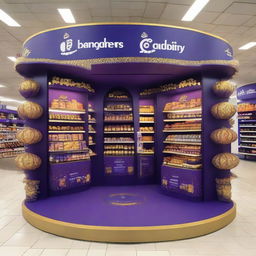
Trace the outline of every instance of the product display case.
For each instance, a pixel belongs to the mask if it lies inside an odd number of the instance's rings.
[[[67,237],[85,240],[117,242],[146,242],[175,240],[203,235],[224,227],[234,219],[236,209],[231,197],[230,170],[238,165],[239,159],[230,152],[230,145],[237,137],[230,129],[229,120],[236,112],[235,107],[227,101],[235,89],[228,80],[236,72],[237,62],[233,59],[231,46],[223,39],[193,30],[161,25],[121,24],[94,24],[73,26],[47,31],[29,39],[24,45],[24,56],[20,58],[16,64],[16,70],[27,79],[20,86],[20,92],[27,100],[19,109],[19,113],[26,119],[25,133],[31,135],[25,152],[16,159],[17,166],[26,172],[26,199],[23,205],[23,216],[33,225],[48,232]],[[168,47],[161,49],[163,42],[168,43]],[[185,38],[191,38],[189,45]],[[53,51],[47,50],[50,44]]]

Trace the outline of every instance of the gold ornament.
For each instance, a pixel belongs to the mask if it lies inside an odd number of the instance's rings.
[[[212,160],[212,164],[217,168],[221,170],[228,170],[236,167],[239,163],[239,158],[235,155],[231,153],[222,153],[215,155]]]
[[[37,200],[37,199],[39,192],[39,187],[40,181],[38,180],[34,180],[26,179],[26,177],[23,181],[23,183],[25,183],[26,200],[27,201],[33,201]]]
[[[231,202],[231,187],[230,178],[216,178],[216,189],[218,198],[220,201]]]
[[[18,109],[18,113],[21,118],[26,119],[37,119],[41,117],[43,113],[43,108],[38,104],[34,102],[30,101],[26,101],[26,102],[20,105],[19,105]]]
[[[236,132],[229,128],[220,128],[222,129],[217,129],[212,132],[210,136],[213,141],[218,144],[229,144],[237,140],[237,136]]]
[[[42,137],[42,133],[38,130],[33,128],[27,127],[25,127],[25,128],[17,132],[16,137],[18,141],[24,144],[28,145],[35,144],[41,141]]]
[[[40,157],[34,154],[30,153],[22,153],[18,155],[17,156],[15,159],[16,166],[20,169],[25,170],[34,170],[40,167],[42,162]]]
[[[236,113],[236,109],[233,104],[232,104],[228,102],[220,102],[222,103],[218,103],[212,106],[211,111],[212,115],[217,119],[221,119],[224,120],[229,119]]]
[[[26,80],[22,82],[19,87],[19,91],[22,96],[26,98],[32,97],[37,95],[40,89],[40,86],[36,81],[32,80]]]
[[[231,96],[235,89],[234,85],[231,82],[227,81],[221,81],[217,83],[213,86],[213,92],[218,96],[221,98],[227,98]]]

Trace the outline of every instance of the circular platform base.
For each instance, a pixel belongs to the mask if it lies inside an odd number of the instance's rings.
[[[190,238],[207,234],[220,229],[229,224],[235,217],[236,211],[234,203],[212,202],[192,202],[174,198],[161,194],[156,186],[135,186],[131,187],[94,187],[86,191],[74,194],[50,198],[31,203],[23,203],[23,215],[28,222],[34,226],[44,231],[65,237],[86,240],[105,242],[150,242],[174,240]]]

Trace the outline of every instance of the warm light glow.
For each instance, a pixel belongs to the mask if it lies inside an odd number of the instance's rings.
[[[0,84],[0,88],[3,88],[7,86],[4,85]]]
[[[7,58],[12,61],[15,62],[16,62],[17,58],[13,56],[8,56]]]
[[[5,12],[1,9],[0,10],[0,20],[9,26],[14,27],[20,27],[21,25],[19,24],[11,17]]]
[[[191,6],[184,16],[183,15],[182,21],[192,21],[200,12],[206,5],[209,1],[210,0],[195,0],[195,1]]]
[[[250,42],[240,47],[239,50],[247,50],[255,46],[256,46],[256,42]]]
[[[58,8],[58,12],[59,12],[63,19],[66,23],[74,23],[76,22],[74,17],[70,9],[64,9]]]
[[[24,103],[24,101],[17,100],[10,98],[0,96],[0,101],[5,102],[11,102]]]

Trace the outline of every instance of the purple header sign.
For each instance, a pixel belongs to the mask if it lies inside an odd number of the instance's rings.
[[[233,52],[232,48],[225,40],[213,35],[188,28],[176,27],[167,25],[126,23],[114,24],[99,23],[99,24],[83,24],[54,29],[39,33],[29,38],[24,44],[23,53],[23,57],[40,59],[69,60],[79,60],[126,57],[146,57],[183,60],[190,61],[212,61],[216,64],[219,64],[215,61],[229,61],[233,60]],[[193,63],[197,65],[201,63]]]
[[[237,89],[237,99],[242,100],[252,99],[256,99],[256,84],[250,84],[242,86]]]

